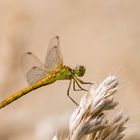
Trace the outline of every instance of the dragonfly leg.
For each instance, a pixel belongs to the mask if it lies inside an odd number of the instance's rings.
[[[73,80],[73,90],[76,91],[81,91],[83,89],[76,89],[75,80]]]
[[[83,81],[77,77],[74,77],[82,84],[89,84],[90,85],[95,83],[87,82]]]
[[[70,89],[72,81],[72,79],[71,79],[68,87],[67,94],[67,95],[76,106],[80,105],[71,97],[69,93],[70,93]]]
[[[89,91],[81,87],[79,83],[78,84],[78,80],[74,78],[73,80],[74,80],[77,85],[80,89],[80,90]]]

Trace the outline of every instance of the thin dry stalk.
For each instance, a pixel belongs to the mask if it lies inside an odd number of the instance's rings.
[[[77,108],[73,113],[70,119],[70,123],[69,132],[67,138],[60,137],[56,135],[57,136],[54,136],[53,140],[119,140],[123,139],[124,135],[122,132],[125,130],[125,126],[124,126],[128,119],[128,117],[124,116],[122,112],[119,112],[114,118],[110,119],[108,113],[109,115],[109,111],[114,109],[118,104],[118,102],[114,101],[114,95],[117,91],[118,79],[116,76],[108,76],[102,83],[97,86],[92,85],[90,88],[89,92],[83,96],[78,107]]]

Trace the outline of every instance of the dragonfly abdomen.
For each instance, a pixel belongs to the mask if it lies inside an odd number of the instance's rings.
[[[16,100],[24,95],[25,95],[33,90],[34,90],[43,86],[46,85],[53,83],[58,80],[67,80],[71,79],[73,75],[72,74],[72,73],[69,68],[65,67],[67,68],[63,67],[61,70],[48,74],[46,77],[39,81],[29,86],[28,87],[21,90],[15,93],[0,103],[0,108],[2,108],[6,106]]]
[[[33,90],[34,89],[30,86],[27,86],[29,87],[25,88],[22,90],[15,93],[0,103],[0,108],[2,108],[6,106],[19,98],[24,95]]]

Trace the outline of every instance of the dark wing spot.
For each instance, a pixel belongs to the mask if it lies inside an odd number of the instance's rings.
[[[55,49],[57,49],[57,46],[54,46]]]
[[[32,69],[36,69],[38,67],[34,66],[33,65]]]
[[[33,53],[31,52],[27,52],[27,54],[31,55]]]
[[[59,39],[59,36],[56,36],[57,39]]]

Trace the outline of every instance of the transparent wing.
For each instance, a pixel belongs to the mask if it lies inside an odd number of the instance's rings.
[[[50,70],[53,70],[58,68],[62,66],[63,64],[63,60],[60,49],[59,38],[60,37],[56,36],[53,38],[52,39],[49,44],[48,51],[47,49],[47,54],[45,62],[45,67]]]
[[[36,82],[37,82],[42,79],[48,74],[49,70],[46,69],[44,65],[35,55],[30,52],[25,53],[22,57],[21,62],[23,71],[27,81],[29,85],[31,85],[35,83]]]

